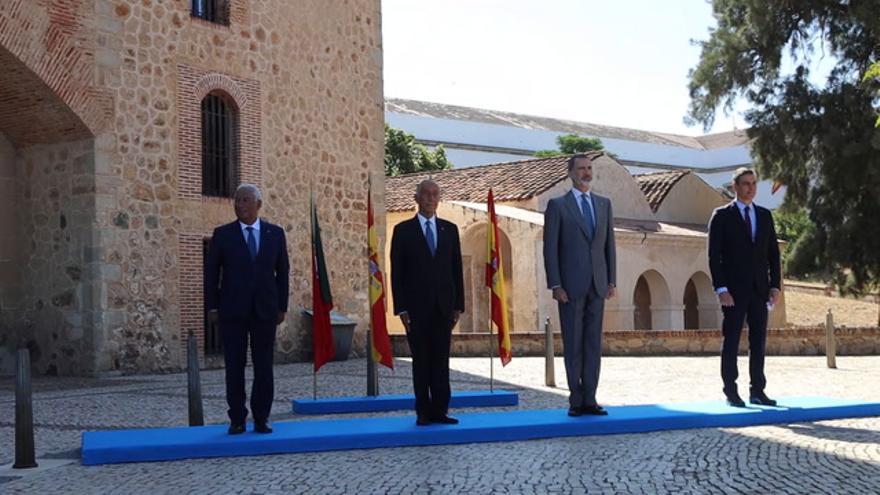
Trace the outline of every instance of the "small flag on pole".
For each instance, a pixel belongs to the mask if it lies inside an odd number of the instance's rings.
[[[771,189],[771,195],[774,194],[784,185],[782,181],[778,179],[775,179],[772,184]]]
[[[314,365],[315,373],[326,363],[333,359],[335,353],[330,316],[330,312],[333,307],[332,298],[323,250],[314,194],[312,194],[311,201],[312,270],[312,297],[313,313],[312,318]]]
[[[488,233],[488,247],[486,271],[486,286],[490,288],[491,306],[491,320],[495,325],[498,331],[499,356],[503,365],[509,364],[512,356],[511,351],[510,328],[508,322],[508,315],[505,292],[503,266],[501,254],[498,221],[495,211],[494,198],[491,188],[488,194],[488,210],[490,222]]]
[[[372,337],[371,348],[374,361],[380,363],[389,368],[393,369],[393,358],[390,339],[387,329],[385,316],[386,312],[384,290],[384,281],[382,272],[379,265],[378,238],[375,225],[371,197],[371,183],[368,189],[368,247],[370,278],[369,283],[369,294]]]

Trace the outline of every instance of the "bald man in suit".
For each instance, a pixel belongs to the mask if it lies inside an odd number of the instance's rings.
[[[457,424],[458,420],[447,415],[451,393],[449,378],[449,356],[452,330],[464,309],[463,273],[459,233],[455,224],[437,217],[436,212],[440,198],[440,188],[433,180],[425,180],[418,184],[414,198],[419,207],[416,216],[395,226],[391,243],[391,275],[395,314],[399,316],[405,328],[412,355],[414,388],[416,401],[417,426],[425,426],[433,423],[446,424]]]

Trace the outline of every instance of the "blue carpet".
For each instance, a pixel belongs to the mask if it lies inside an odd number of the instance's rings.
[[[294,414],[330,414],[376,412],[402,410],[414,410],[415,399],[413,394],[398,394],[396,395],[383,395],[372,397],[346,397],[324,398],[315,400],[309,399],[296,399],[292,400]],[[498,390],[493,392],[485,391],[462,391],[453,393],[450,402],[450,408],[514,406],[518,404],[518,393],[510,391]]]
[[[416,427],[413,415],[403,416],[284,422],[274,423],[274,434],[265,435],[251,432],[234,436],[226,435],[227,425],[85,432],[82,439],[82,461],[84,465],[213,457],[223,457],[389,447],[528,440],[544,438],[645,432],[661,430],[715,427],[734,427],[874,416],[880,416],[880,404],[825,397],[782,398],[778,407],[732,408],[720,401],[653,405],[619,406],[608,407],[609,416],[567,417],[566,409],[546,410],[519,410],[507,412],[457,414],[462,423],[453,426],[439,425]]]

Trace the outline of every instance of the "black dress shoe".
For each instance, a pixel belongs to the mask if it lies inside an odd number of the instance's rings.
[[[608,412],[602,407],[598,405],[594,405],[590,406],[585,406],[580,409],[583,414],[596,415],[608,415]]]
[[[419,426],[426,426],[431,424],[431,420],[424,416],[417,416],[416,425]]]
[[[568,416],[573,417],[578,417],[583,415],[584,414],[580,407],[570,407],[568,410]]]
[[[244,423],[231,423],[228,429],[228,434],[233,435],[241,434],[245,432],[246,428]]]
[[[750,394],[750,398],[749,402],[753,404],[767,406],[776,406],[778,401],[768,398],[764,392]]]
[[[736,394],[726,395],[727,400],[727,404],[733,407],[742,408],[746,407],[745,402]]]
[[[447,415],[441,415],[433,418],[434,423],[451,425],[460,423],[458,419],[451,417]]]
[[[273,430],[268,421],[255,421],[254,426],[254,432],[264,434],[272,433]]]

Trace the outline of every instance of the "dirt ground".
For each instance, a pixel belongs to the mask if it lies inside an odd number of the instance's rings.
[[[846,298],[831,297],[788,291],[785,295],[787,321],[790,326],[807,326],[824,325],[828,309],[832,310],[836,326],[859,327],[878,325],[878,304],[866,301]]]

